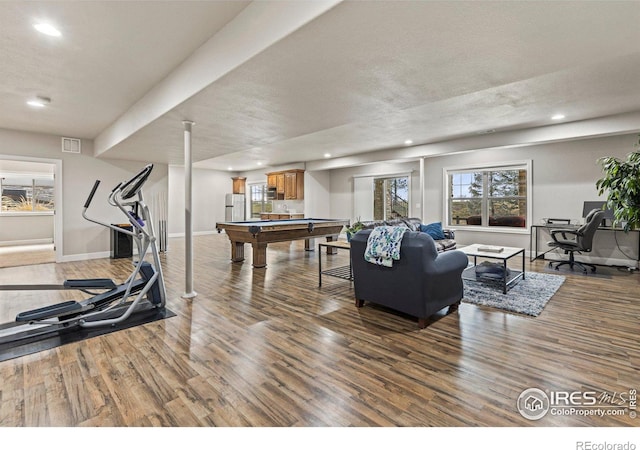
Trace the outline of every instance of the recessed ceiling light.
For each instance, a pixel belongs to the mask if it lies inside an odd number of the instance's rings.
[[[233,170],[232,167],[228,167],[229,172],[230,171]]]
[[[263,163],[259,161],[257,163],[258,166],[261,166]]]
[[[45,104],[37,100],[31,100],[27,102],[28,105],[34,107],[38,108],[42,108],[46,105]]]
[[[405,140],[404,143],[405,145],[409,145],[413,143],[413,141],[409,139],[407,140]]]
[[[331,154],[329,153],[325,153],[324,156],[326,158],[330,158],[331,156]]]
[[[565,118],[565,115],[563,114],[556,114],[551,117],[552,120],[561,120]]]
[[[41,33],[49,36],[56,37],[60,37],[62,33],[55,27],[52,25],[48,23],[36,23],[38,24],[34,24],[34,28]]]
[[[28,101],[27,102],[28,105],[34,107],[38,108],[42,108],[48,105],[51,101],[51,99],[47,97],[37,96],[37,97]]]

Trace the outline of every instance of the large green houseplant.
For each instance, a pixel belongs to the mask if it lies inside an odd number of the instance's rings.
[[[614,225],[621,225],[627,231],[640,228],[640,152],[636,151],[629,154],[625,160],[612,157],[602,157],[598,161],[602,167],[604,176],[596,182],[599,196],[606,193],[607,197],[607,207],[613,211],[614,217]]]

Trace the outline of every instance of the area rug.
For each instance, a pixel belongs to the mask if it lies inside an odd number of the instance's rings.
[[[509,289],[507,294],[502,294],[502,287],[496,283],[464,280],[464,296],[462,301],[468,303],[492,307],[512,312],[533,316],[537,316],[541,313],[548,302],[561,286],[565,280],[565,276],[531,272],[527,272],[524,280],[520,280],[516,285]]]

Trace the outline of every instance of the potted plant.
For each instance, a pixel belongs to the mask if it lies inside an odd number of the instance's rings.
[[[607,207],[614,212],[614,225],[621,225],[627,233],[631,229],[640,228],[640,152],[636,151],[629,154],[625,160],[612,157],[603,157],[598,160],[605,175],[595,183],[599,194],[607,193]]]
[[[359,217],[358,217],[354,223],[350,226],[346,228],[346,232],[347,240],[349,243],[351,239],[356,233],[364,228],[364,226]]]

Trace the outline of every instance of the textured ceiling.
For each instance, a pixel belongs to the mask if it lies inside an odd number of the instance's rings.
[[[237,15],[250,2],[164,1],[41,1],[0,1],[0,127],[92,139],[173,70],[218,30]],[[62,38],[54,38],[36,33],[31,25],[42,20],[55,24],[62,32]],[[52,99],[50,106],[42,110],[31,110],[24,102],[38,94]]]
[[[407,138],[416,145],[472,136],[492,129],[497,132],[545,126],[555,112],[562,112],[570,122],[640,110],[640,2],[484,2],[425,2],[345,1],[334,6],[162,114],[100,155],[107,157],[178,164],[183,163],[183,119],[193,120],[193,154],[200,167],[241,170],[322,159],[327,151],[335,157],[401,147]],[[93,138],[140,100],[154,95],[151,89],[226,23],[233,23],[247,3],[231,2],[97,2],[66,4],[62,17],[73,31],[55,57],[43,71],[34,69],[39,63],[21,52],[18,40],[28,38],[28,54],[50,55],[52,44],[17,27],[36,2],[0,2],[0,59],[11,63],[0,67],[0,75],[10,81],[0,86],[0,127]],[[24,108],[24,97],[48,86],[55,90],[51,110],[41,117]],[[84,7],[108,18],[90,26]],[[104,37],[92,41],[91,28],[104,29]],[[242,40],[258,39],[248,28]],[[75,64],[55,63],[58,58]],[[21,13],[3,14],[22,8]]]

